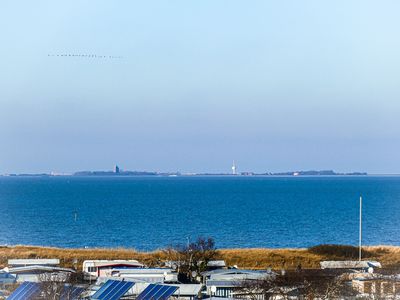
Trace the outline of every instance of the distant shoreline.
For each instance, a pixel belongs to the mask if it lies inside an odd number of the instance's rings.
[[[365,176],[369,174],[365,172],[354,171],[350,172],[337,172],[333,170],[299,170],[279,172],[259,172],[247,171],[237,172],[236,166],[234,165],[231,173],[227,173],[223,172],[219,173],[201,172],[202,173],[190,172],[179,172],[181,171],[171,172],[145,171],[138,171],[122,170],[116,165],[113,170],[88,170],[69,173],[61,172],[39,173],[13,173],[3,174],[3,176],[165,176],[169,177],[186,176],[259,176]]]
[[[377,174],[355,175],[346,174],[330,175],[264,175],[239,175],[217,174],[208,174],[186,175],[185,174],[173,176],[169,175],[102,175],[62,175],[40,174],[0,174],[0,178],[346,178],[352,177],[355,178],[361,178],[384,177],[400,177],[400,174]]]
[[[36,178],[139,178],[143,177],[150,178],[172,178],[176,177],[183,178],[192,178],[196,177],[201,178],[201,177],[218,178],[329,178],[352,177],[358,178],[373,177],[399,177],[400,174],[376,174],[354,175],[348,174],[326,175],[265,175],[261,174],[251,175],[240,175],[218,174],[204,174],[188,175],[184,174],[178,175],[81,175],[65,174],[61,175],[43,174],[0,174],[0,178],[29,178],[27,177]]]
[[[133,171],[120,171],[119,169],[116,171],[81,171],[68,174],[70,173],[25,173],[17,174],[19,173],[6,174],[0,175],[6,177],[58,177],[62,176],[69,177],[73,176],[76,177],[134,177],[142,176],[175,177],[193,177],[200,176],[204,177],[211,176],[215,177],[219,176],[240,177],[251,177],[253,176],[260,177],[281,176],[279,177],[316,176],[366,176],[370,175],[383,176],[398,175],[396,174],[369,174],[365,172],[350,172],[344,173],[331,170],[320,170],[298,171],[274,172],[259,173],[253,172],[241,172],[236,174],[224,173],[192,173],[170,172]]]

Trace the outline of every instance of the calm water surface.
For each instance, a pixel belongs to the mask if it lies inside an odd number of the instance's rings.
[[[159,177],[62,177],[22,178],[2,177],[0,181],[0,244],[24,244],[69,247],[132,247],[142,250],[150,250],[174,244],[185,243],[188,237],[194,238],[200,235],[214,237],[219,248],[232,247],[304,247],[324,243],[358,244],[358,200],[361,192],[364,198],[364,242],[371,245],[384,244],[400,245],[400,177],[177,177],[173,178]]]

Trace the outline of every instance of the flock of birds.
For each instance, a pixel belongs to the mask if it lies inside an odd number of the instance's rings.
[[[89,54],[48,54],[48,57],[72,57],[89,58],[93,58],[110,59],[121,59],[124,57],[120,56],[112,56]]]

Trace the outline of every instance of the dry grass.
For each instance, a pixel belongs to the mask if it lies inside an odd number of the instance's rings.
[[[247,268],[264,269],[268,268],[279,269],[295,269],[300,263],[303,268],[318,268],[321,258],[320,256],[309,253],[307,249],[224,249],[220,251],[221,258],[225,260],[228,265],[237,265],[238,267]]]
[[[78,261],[79,268],[84,260],[105,259],[113,260],[114,259],[136,259],[143,263],[151,266],[156,264],[164,255],[162,251],[146,252],[138,252],[132,249],[124,249],[120,248],[114,249],[101,248],[85,249],[73,249],[57,248],[28,246],[15,246],[13,247],[4,247],[0,248],[0,265],[5,266],[8,259],[17,258],[23,259],[24,258],[59,258],[62,266],[68,267],[72,267],[74,260]]]
[[[323,260],[341,260],[354,259],[345,256],[328,254],[330,255],[318,254],[308,249],[227,249],[220,251],[221,257],[226,260],[227,264],[232,265],[238,265],[239,267],[243,267],[261,269],[269,268],[276,269],[295,269],[299,264],[304,268],[320,268],[319,262]],[[363,248],[368,254],[368,260],[376,260],[382,263],[383,267],[392,268],[400,268],[400,247],[390,246],[369,246]]]
[[[67,249],[43,247],[25,246],[16,246],[12,247],[0,247],[0,266],[7,266],[7,260],[13,258],[59,258],[62,266],[68,267],[72,267],[74,259],[78,260],[78,268],[80,269],[83,260],[94,259],[136,259],[149,266],[158,266],[162,264],[162,261],[174,258],[168,256],[167,252],[159,250],[151,252],[139,252],[132,249],[105,249],[101,248],[91,249]],[[347,259],[343,257],[311,253],[308,249],[222,249],[218,251],[218,258],[224,259],[229,266],[237,265],[238,267],[245,268],[263,269],[267,268],[280,269],[295,269],[300,263],[303,268],[318,268],[320,260],[334,260]],[[364,249],[369,252],[368,260],[377,260],[381,262],[384,267],[400,267],[400,247],[388,246],[371,246]]]

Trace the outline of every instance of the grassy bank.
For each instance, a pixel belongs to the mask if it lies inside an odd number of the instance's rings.
[[[356,248],[353,247],[333,245],[335,246],[318,246],[307,249],[222,249],[218,250],[218,258],[224,259],[229,266],[236,265],[241,268],[246,268],[263,269],[267,268],[280,269],[284,268],[289,269],[296,268],[300,263],[303,268],[318,268],[320,260],[336,260],[355,259],[357,256]],[[43,247],[25,246],[16,246],[12,247],[0,247],[0,266],[7,266],[7,260],[13,258],[59,258],[63,267],[73,267],[74,259],[78,260],[77,268],[81,269],[81,264],[83,260],[94,259],[135,259],[149,266],[160,266],[164,260],[173,259],[167,252],[161,250],[150,252],[140,252],[129,249],[67,249]],[[364,248],[364,256],[371,260],[377,260],[381,262],[384,267],[396,268],[400,268],[400,247],[388,246],[372,246]]]

